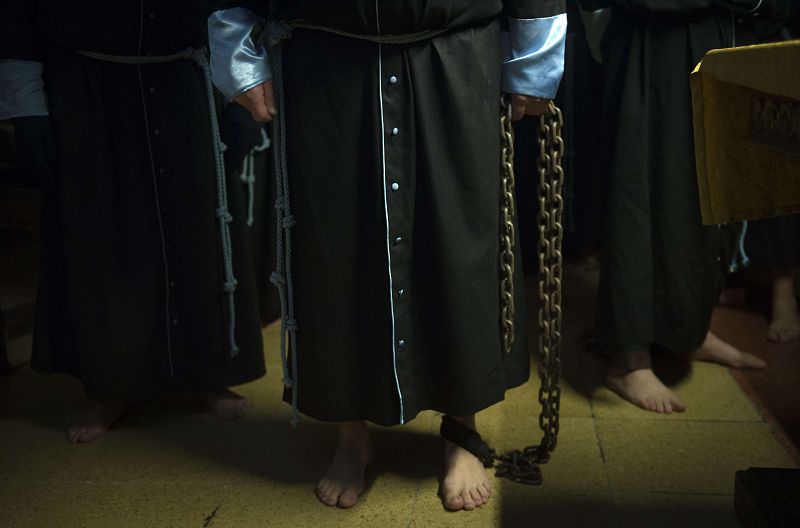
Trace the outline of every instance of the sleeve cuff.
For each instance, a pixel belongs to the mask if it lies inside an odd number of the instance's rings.
[[[567,14],[560,14],[555,16],[543,18],[523,19],[510,18],[507,49],[503,70],[503,90],[507,93],[522,94],[551,99],[555,97],[564,71],[564,54],[567,24]]]
[[[232,8],[212,13],[208,20],[209,44],[211,55],[210,65],[213,83],[228,100],[272,78],[266,49],[260,44],[254,41],[252,36],[253,26],[264,21],[262,17],[244,8]]]
[[[40,116],[45,116],[49,114],[42,76],[43,67],[42,62],[11,59],[0,60],[0,120],[12,119],[17,117]]]

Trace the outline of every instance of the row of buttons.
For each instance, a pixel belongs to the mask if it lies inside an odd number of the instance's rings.
[[[391,86],[398,82],[398,78],[393,75],[388,78],[388,82]],[[400,131],[398,127],[394,127],[388,132],[392,136],[397,136]],[[400,348],[404,348],[407,342],[403,339],[397,339],[397,346]],[[397,246],[402,243],[403,239],[402,236],[397,236],[394,240],[394,245]],[[393,182],[391,185],[391,189],[394,191],[398,191],[400,187],[398,182]],[[401,288],[397,290],[398,297],[403,297],[405,293],[405,289]]]
[[[177,317],[173,317],[171,320],[172,325],[179,325],[179,320]],[[151,85],[148,89],[150,94],[155,94],[156,90],[155,86]],[[153,136],[159,136],[161,131],[157,128],[153,128]],[[175,285],[175,280],[169,280],[168,282],[170,289],[174,289]],[[164,248],[167,252],[171,249],[171,245],[165,241],[164,244]],[[168,209],[166,203],[160,206],[162,212],[166,213]],[[158,175],[164,175],[165,170],[162,166],[158,170]],[[150,18],[155,18],[155,15],[151,13]],[[168,268],[166,273],[169,275]],[[161,219],[158,220],[161,222]]]

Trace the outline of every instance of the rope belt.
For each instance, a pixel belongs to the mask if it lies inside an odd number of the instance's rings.
[[[276,195],[277,263],[270,280],[278,289],[281,307],[280,351],[283,371],[283,385],[292,390],[292,425],[296,426],[299,420],[297,375],[298,371],[297,342],[298,324],[294,314],[294,290],[292,276],[292,228],[296,223],[291,211],[290,191],[286,151],[285,94],[283,80],[282,41],[291,38],[292,28],[321,31],[341,36],[382,44],[408,44],[425,41],[449,31],[451,29],[429,30],[416,33],[396,35],[373,35],[352,33],[330,27],[308,23],[302,20],[288,22],[272,20],[262,35],[262,43],[270,49],[273,89],[278,112],[273,121],[273,159],[277,191]]]
[[[188,48],[183,51],[169,55],[151,56],[136,56],[116,55],[77,50],[80,54],[90,58],[111,63],[140,65],[169,63],[181,60],[191,60],[203,71],[207,100],[207,105],[211,127],[216,178],[217,198],[216,215],[218,219],[223,258],[224,276],[223,289],[227,297],[230,315],[228,329],[230,356],[235,357],[240,353],[235,338],[235,305],[234,298],[237,282],[234,276],[230,224],[233,218],[228,209],[227,191],[224,165],[222,155],[226,147],[221,140],[209,64],[205,49]]]

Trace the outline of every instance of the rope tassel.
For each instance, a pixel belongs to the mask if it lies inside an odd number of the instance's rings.
[[[261,131],[261,143],[253,148],[245,157],[240,174],[240,181],[247,186],[247,216],[246,225],[250,227],[254,224],[255,190],[256,177],[255,166],[255,158],[257,154],[264,151],[270,147],[270,139],[262,126]]]
[[[270,279],[278,289],[281,307],[280,351],[283,371],[283,383],[291,392],[292,417],[291,424],[295,428],[299,421],[298,400],[299,396],[298,387],[297,321],[294,316],[294,292],[292,276],[292,228],[296,223],[291,211],[290,191],[286,151],[286,130],[281,41],[291,36],[291,27],[284,23],[272,21],[268,26],[266,36],[270,49],[270,56],[273,75],[273,86],[278,112],[273,121],[273,158],[277,197],[275,201],[277,250],[276,268]]]
[[[229,337],[229,353],[232,358],[239,355],[239,349],[236,343],[235,331],[236,321],[235,294],[237,282],[233,270],[233,255],[230,228],[233,218],[228,209],[227,189],[224,165],[222,154],[226,148],[221,140],[212,85],[210,68],[204,48],[191,52],[191,59],[202,69],[207,89],[207,100],[212,134],[214,159],[216,171],[217,197],[217,216],[219,220],[220,235],[222,248],[224,279],[223,288],[228,299],[229,321],[228,327]]]

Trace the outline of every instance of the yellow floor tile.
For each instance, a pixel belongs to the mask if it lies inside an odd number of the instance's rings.
[[[607,490],[607,482],[593,420],[584,418],[562,418],[557,447],[550,462],[542,467],[545,482],[544,488],[568,490],[572,493],[599,493]],[[515,449],[520,449],[540,442],[542,433],[530,417],[523,423],[518,422],[519,416],[498,415],[481,421],[485,430],[485,437],[499,454]],[[516,490],[518,485],[511,488]]]
[[[735,471],[752,466],[791,466],[791,461],[723,368],[696,363],[693,375],[676,389],[690,407],[687,413],[664,418],[637,409],[601,387],[603,366],[592,356],[581,353],[581,337],[595,304],[584,302],[579,291],[565,292],[574,306],[565,319],[564,332],[561,425],[558,448],[544,469],[544,485],[532,488],[491,477],[495,494],[490,504],[474,512],[445,512],[437,493],[442,469],[442,441],[438,434],[440,415],[428,410],[403,427],[370,427],[378,458],[368,472],[368,488],[357,507],[347,511],[320,505],[312,490],[329,462],[336,439],[336,427],[303,417],[298,428],[290,427],[291,407],[283,402],[277,324],[265,328],[264,339],[269,371],[265,378],[236,388],[252,405],[252,413],[244,420],[227,424],[208,415],[190,395],[170,395],[146,404],[120,422],[112,433],[94,444],[77,446],[66,443],[63,431],[86,401],[79,383],[65,376],[43,376],[24,368],[0,379],[0,528],[146,528],[355,527],[597,527],[735,527],[731,499]],[[538,377],[535,372],[527,385],[508,392],[506,400],[478,415],[479,430],[499,453],[539,442],[542,434],[538,427]]]
[[[14,513],[7,526],[11,528],[123,528],[135,526],[153,528],[194,528],[204,526],[205,521],[233,490],[229,487],[210,486],[188,480],[166,483],[141,482],[137,485],[127,484],[91,483],[74,482],[55,487],[40,495],[27,508]]]
[[[728,495],[697,495],[662,493],[627,493],[615,495],[615,501],[621,512],[622,527],[627,528],[711,528],[736,528],[740,526],[734,511],[733,497]]]
[[[671,420],[707,420],[730,421],[760,421],[760,418],[751,403],[742,393],[726,368],[709,363],[695,362],[690,377],[673,388],[687,406],[686,412],[659,416],[660,419]],[[649,419],[654,416],[652,412],[643,410],[625,401],[605,387],[600,387],[594,394],[592,400],[595,413],[598,418],[629,419]]]
[[[5,528],[9,528],[16,527],[27,518],[32,507],[36,504],[41,502],[42,498],[51,489],[51,484],[43,481],[37,482],[0,482],[0,527]]]
[[[735,472],[752,466],[769,467],[793,467],[792,460],[774,437],[766,425],[754,422],[716,422],[653,420],[598,420],[598,430],[611,486],[617,492],[656,492],[733,494]]]
[[[538,393],[540,385],[538,374],[533,372],[529,381],[523,385],[506,392],[505,399],[501,404],[495,405],[502,407],[504,413],[512,415],[538,415],[541,410],[541,406],[538,401]],[[573,386],[564,381],[561,385],[561,400],[560,415],[565,417],[592,418],[592,411],[587,399],[580,394]]]
[[[504,485],[499,502],[501,513],[497,526],[517,528],[575,528],[579,527],[618,528],[618,517],[611,493],[595,493],[585,494],[575,493],[563,488],[543,488],[531,490],[528,489],[508,494],[511,484]]]
[[[405,527],[411,513],[417,486],[417,482],[386,475],[376,479],[362,497],[358,507],[348,510],[328,507],[320,503],[313,492],[313,486],[297,485],[274,487],[249,485],[236,487],[223,502],[211,527],[216,528],[275,528],[372,526],[379,527]]]
[[[601,528],[616,526],[616,515],[611,493],[577,494],[553,487],[528,487],[502,480],[492,479],[495,493],[489,504],[470,512],[447,512],[442,506],[440,499],[432,492],[421,489],[414,508],[414,512],[410,526],[417,528],[425,527],[482,528],[486,527],[521,528],[537,527],[548,528],[572,528],[584,526],[591,526]]]
[[[0,483],[35,483],[41,485],[47,485],[60,479],[67,473],[68,468],[78,453],[77,447],[69,444],[63,431],[51,428],[32,421],[1,419],[0,424]]]

